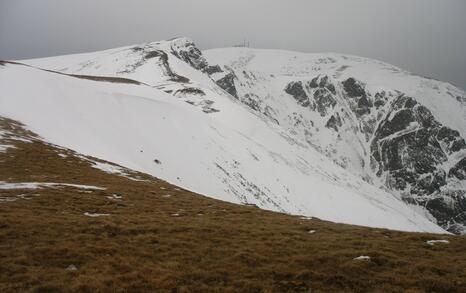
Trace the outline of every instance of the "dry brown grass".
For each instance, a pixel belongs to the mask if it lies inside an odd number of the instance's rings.
[[[0,190],[0,198],[16,198],[20,193],[29,198],[0,203],[0,292],[269,292],[466,292],[466,237],[410,233],[337,224],[316,219],[306,220],[293,216],[261,210],[253,207],[236,205],[208,198],[179,188],[163,181],[144,174],[133,174],[147,181],[136,181],[117,175],[108,174],[91,167],[90,163],[68,150],[60,149],[37,140],[31,143],[7,139],[3,141],[17,146],[0,155],[0,180],[11,182],[56,182],[93,185],[107,188],[101,191],[85,192],[81,189],[69,187],[22,190]],[[21,130],[12,120],[0,119],[0,129],[11,129],[23,136],[33,136]],[[450,243],[430,246],[425,242],[431,239],[448,239]],[[84,212],[110,213],[110,216],[93,218],[84,216]],[[361,255],[370,255],[371,261],[356,261],[352,259]],[[120,201],[106,198],[116,193],[124,196]],[[71,263],[77,267],[76,271],[65,270]],[[58,153],[69,155],[63,159]],[[309,230],[318,231],[310,235]]]

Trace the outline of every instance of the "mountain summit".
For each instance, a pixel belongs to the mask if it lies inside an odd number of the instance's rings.
[[[187,189],[232,202],[254,204],[262,208],[346,223],[411,231],[466,233],[466,93],[450,84],[418,76],[383,62],[354,56],[335,54],[308,54],[286,51],[243,48],[228,48],[200,51],[190,39],[178,38],[170,40],[130,46],[98,52],[19,61],[20,65],[4,61],[0,67],[0,116],[18,120],[49,142],[161,178]]]

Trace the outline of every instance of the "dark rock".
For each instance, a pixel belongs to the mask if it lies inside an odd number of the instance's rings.
[[[460,137],[452,143],[451,146],[450,150],[453,152],[456,152],[460,150],[466,149],[466,141]]]
[[[380,107],[385,105],[386,103],[387,98],[386,97],[386,92],[384,91],[380,92],[377,92],[374,97],[375,100],[374,103],[373,103],[376,108],[377,109],[381,108]]]
[[[466,157],[461,160],[446,174],[443,165],[448,159],[447,154],[455,153],[464,148],[464,139],[460,137],[459,132],[442,125],[438,122],[429,110],[412,98],[400,95],[391,105],[390,110],[379,124],[374,134],[371,144],[371,166],[375,169],[377,176],[386,175],[386,186],[394,190],[404,192],[404,200],[423,205],[438,221],[443,228],[450,229],[451,224],[457,223],[454,229],[458,230],[466,224],[466,199],[464,195],[465,191],[452,189],[443,189],[451,179],[466,180]]]
[[[263,114],[266,116],[271,120],[278,125],[280,124],[277,118],[276,119],[277,114],[275,110],[271,107],[268,105],[264,108]]]
[[[322,75],[324,76],[318,76],[314,78],[309,82],[308,83],[309,88],[324,88],[328,89],[331,93],[335,95],[336,94],[336,90],[334,85],[329,81],[329,77],[326,75]]]
[[[335,95],[336,94],[336,90],[334,85],[329,83],[329,84],[326,85],[326,87],[331,93]]]
[[[145,49],[139,46],[134,46],[136,47],[130,48],[135,52],[143,51]]]
[[[321,116],[325,116],[327,113],[328,108],[332,108],[336,105],[336,101],[332,95],[327,89],[323,88],[318,88],[314,93],[313,97],[317,106],[317,109]]]
[[[458,131],[451,129],[447,127],[443,126],[438,131],[436,136],[437,140],[443,144],[447,150],[447,154],[448,153],[456,152],[461,150],[466,149],[466,143],[464,139],[460,137],[460,135]]]
[[[145,60],[157,57],[160,57],[161,55],[160,51],[156,50],[152,51],[145,53],[144,58]]]
[[[358,108],[368,108],[372,107],[372,103],[367,99],[366,95],[363,95],[358,101]]]
[[[380,123],[373,140],[371,144],[371,149],[372,155],[383,171],[387,171],[399,176],[399,171],[404,170],[403,176],[410,173],[417,176],[435,171],[438,164],[444,162],[447,158],[441,147],[432,134],[437,133],[437,129],[426,127],[416,128],[415,131],[411,130],[412,123],[417,123],[417,125],[436,125],[437,121],[432,121],[432,114],[425,112],[425,108],[419,105],[413,106],[412,99],[401,96],[393,104],[393,109],[394,115],[389,113],[386,119]],[[412,108],[404,108],[407,106]]]
[[[364,95],[365,95],[365,93],[364,89],[361,84],[362,83],[357,82],[354,78],[349,78],[343,82],[344,89],[349,96],[352,97],[360,97]]]
[[[208,107],[204,107],[202,110],[203,112],[208,114],[213,113],[220,112],[220,110],[214,108]]]
[[[187,87],[189,88],[184,88],[176,91],[174,94],[184,94],[197,95],[204,96],[205,94],[206,93],[202,90],[198,88],[197,88]]]
[[[455,164],[454,167],[451,168],[448,174],[448,177],[455,177],[458,179],[462,180],[466,180],[466,157],[465,157]]]
[[[210,65],[206,67],[205,67],[203,71],[209,75],[220,72],[224,72],[223,71],[219,65],[213,65],[215,66]]]
[[[349,101],[351,109],[358,115],[356,116],[362,116],[370,113],[371,109],[369,108],[374,107],[370,97],[366,92],[362,83],[358,81],[353,78],[349,78],[343,82],[343,87],[348,97],[350,97]],[[384,104],[384,102],[381,98],[381,94],[378,94],[377,97],[379,106]]]
[[[426,201],[424,205],[427,210],[436,218],[438,224],[443,227],[450,232],[460,234],[465,233],[466,213],[463,212],[466,210],[466,197],[465,195],[466,191],[462,190],[455,190],[457,191],[448,192],[441,197],[437,197]]]
[[[385,105],[385,101],[381,100],[376,100],[374,103],[374,105],[376,108],[377,109],[380,107]]]
[[[318,78],[320,77],[316,77],[312,79],[309,83],[310,88],[315,88],[319,87]]]
[[[253,94],[245,94],[243,98],[241,99],[242,103],[248,106],[255,111],[259,111],[261,110],[259,100],[260,102],[260,98],[257,95]]]
[[[446,185],[446,175],[445,171],[440,169],[433,172],[429,174],[429,173],[425,176],[418,179],[415,183],[411,190],[411,193],[421,195],[426,194],[431,194],[440,189],[440,187]]]
[[[181,76],[175,73],[171,68],[168,62],[168,56],[165,52],[161,51],[158,51],[159,55],[160,65],[162,69],[166,75],[170,76],[170,80],[177,82],[184,83],[188,83],[189,79],[183,76]]]
[[[194,68],[200,70],[202,70],[209,65],[203,56],[201,51],[197,48],[193,42],[188,42],[182,47],[176,47],[172,46],[172,53],[173,55],[189,64]]]
[[[298,103],[299,104],[304,107],[308,107],[310,103],[309,98],[306,93],[304,89],[303,84],[300,80],[295,82],[291,82],[286,86],[285,91],[287,93],[294,97],[294,98]]]
[[[332,115],[327,122],[325,126],[328,128],[335,129],[333,130],[338,131],[338,127],[340,127],[342,126],[342,122],[340,117],[338,113],[335,114],[337,115]]]
[[[218,85],[227,92],[231,95],[237,98],[238,98],[237,92],[234,81],[236,77],[234,73],[232,72],[230,72],[227,74],[222,78],[216,81],[217,85]]]

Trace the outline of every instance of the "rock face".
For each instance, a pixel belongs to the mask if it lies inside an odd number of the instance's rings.
[[[421,105],[412,98],[401,95],[392,104],[392,109],[380,123],[371,143],[371,152],[374,169],[377,175],[385,178],[385,185],[391,189],[399,191],[404,197],[407,202],[420,204],[426,208],[437,220],[439,224],[453,232],[457,232],[466,221],[465,209],[466,205],[465,190],[460,188],[443,188],[459,180],[466,179],[462,174],[466,157],[462,159],[449,170],[445,167],[445,163],[451,163],[454,159],[448,160],[466,149],[466,144],[464,139],[460,137],[459,132],[441,125],[427,108]]]
[[[208,66],[207,62],[203,56],[202,53],[195,45],[191,40],[184,38],[180,38],[172,41],[171,44],[171,53],[180,59],[184,61],[190,65],[194,68],[200,70],[205,70]]]
[[[448,177],[452,177],[456,178],[460,180],[466,180],[466,158],[463,158],[455,165],[450,170],[448,174]]]
[[[235,74],[232,72],[230,72],[228,73],[218,80],[216,81],[217,85],[218,85],[228,93],[233,96],[233,97],[238,98],[236,87],[234,82],[235,78]]]
[[[300,80],[296,82],[291,82],[286,86],[285,91],[287,93],[291,95],[297,102],[299,104],[304,107],[308,107],[310,104],[309,98],[306,93],[304,89],[303,84]]]

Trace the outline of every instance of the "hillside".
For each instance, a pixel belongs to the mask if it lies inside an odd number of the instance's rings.
[[[409,231],[420,231],[444,233],[442,229],[409,207],[398,198],[364,181],[330,160],[318,151],[290,138],[282,129],[268,123],[227,96],[217,95],[213,107],[218,111],[211,112],[148,85],[100,80],[92,80],[42,70],[17,64],[7,63],[0,67],[0,115],[22,122],[48,142],[121,165],[127,168],[152,175],[192,191],[230,202],[255,204],[262,208],[290,213],[316,217],[330,221]],[[184,64],[193,69],[175,57],[173,64]]]
[[[21,109],[9,111],[7,116],[25,122],[43,136],[54,132],[52,142],[151,174],[204,194],[214,194],[219,198],[235,202],[250,202],[267,209],[319,217],[333,221],[409,230],[434,231],[422,224],[415,229],[408,223],[392,223],[396,216],[389,212],[388,219],[382,219],[388,210],[401,212],[404,219],[410,213],[432,222],[453,233],[461,234],[466,232],[466,93],[452,85],[416,75],[386,63],[361,57],[332,53],[309,54],[287,51],[240,48],[221,48],[201,52],[190,39],[177,39],[130,46],[98,52],[21,61],[28,64],[69,74],[125,78],[137,81],[153,89],[149,96],[166,94],[179,104],[186,103],[203,114],[194,120],[207,122],[217,133],[199,131],[202,127],[182,129],[176,136],[185,139],[181,145],[193,145],[191,140],[186,141],[187,133],[195,133],[197,149],[190,149],[190,157],[179,158],[186,150],[156,149],[163,157],[164,168],[157,168],[149,164],[154,159],[141,159],[125,150],[116,157],[107,153],[107,144],[91,148],[70,140],[65,130],[41,129],[43,121],[22,120]],[[199,177],[178,165],[187,162],[203,175]],[[194,125],[184,117],[175,125]],[[97,140],[87,135],[79,140]],[[167,125],[151,118],[150,123]],[[115,129],[126,134],[131,128],[119,130]],[[169,145],[180,144],[178,139]],[[117,113],[131,122],[123,113]],[[201,178],[211,178],[208,183]],[[376,204],[375,213],[370,212]],[[19,94],[14,91],[9,97]]]
[[[197,292],[419,292],[464,292],[466,273],[466,240],[464,236],[403,232],[332,223],[318,219],[266,211],[253,206],[233,204],[203,196],[143,173],[135,172],[109,162],[82,155],[72,150],[48,143],[18,122],[4,118],[0,118],[0,252],[0,292],[126,292],[130,291]],[[447,243],[429,241],[446,239]]]

